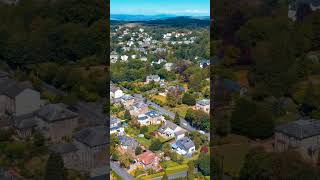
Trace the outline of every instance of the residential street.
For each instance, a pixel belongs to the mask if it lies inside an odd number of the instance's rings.
[[[147,100],[147,104],[158,110],[160,114],[164,115],[168,115],[170,118],[174,119],[175,115],[174,113],[169,111],[155,103],[149,100]],[[189,131],[197,131],[197,129],[191,126],[184,118],[180,118],[180,126],[184,128]],[[210,133],[206,133],[207,136],[210,140]]]
[[[111,169],[114,171],[125,180],[134,180],[134,177],[132,176],[128,173],[127,172],[126,170],[121,168],[117,163],[110,161]]]

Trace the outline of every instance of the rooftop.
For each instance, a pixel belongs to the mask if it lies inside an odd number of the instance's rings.
[[[298,139],[302,139],[314,136],[320,135],[320,121],[318,120],[311,119],[307,120],[300,120],[286,124],[278,126],[275,130],[276,132],[280,132],[287,135],[291,137],[294,137]]]
[[[70,111],[72,110],[67,109],[66,105],[65,105],[61,103],[57,104],[49,104],[43,107],[37,112],[37,116],[41,117],[44,120],[48,122],[52,122],[56,121],[69,119],[77,117],[78,115],[77,113]]]
[[[92,127],[84,129],[81,130],[75,133],[74,138],[78,141],[90,147],[94,147],[108,144],[109,143],[109,139],[106,127],[102,126],[95,126],[97,127]]]

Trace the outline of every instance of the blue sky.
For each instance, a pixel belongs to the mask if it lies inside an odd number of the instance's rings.
[[[164,14],[187,15],[203,15],[210,16],[210,0],[110,0],[110,14],[124,14],[145,15]]]

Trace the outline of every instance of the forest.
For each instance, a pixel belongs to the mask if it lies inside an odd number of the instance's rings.
[[[23,80],[32,80],[35,85],[44,82],[52,85],[65,91],[72,92],[75,96],[82,97],[87,100],[95,100],[104,95],[103,91],[97,89],[103,89],[107,77],[103,69],[106,63],[106,55],[108,35],[106,16],[106,5],[104,1],[96,0],[88,1],[82,0],[78,1],[72,0],[44,1],[30,0],[23,0],[15,5],[0,4],[0,21],[2,22],[0,26],[0,56],[1,68],[14,73]],[[96,78],[91,78],[93,73]]]

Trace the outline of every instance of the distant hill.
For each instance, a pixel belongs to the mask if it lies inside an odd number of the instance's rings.
[[[119,14],[111,14],[110,16],[110,20],[125,21],[148,21],[152,20],[165,19],[169,18],[176,17],[176,15],[165,14],[151,15],[135,15]]]
[[[169,17],[160,19],[152,20],[129,21],[121,20],[111,20],[110,23],[114,25],[118,24],[122,24],[130,22],[131,23],[139,23],[150,26],[158,26],[169,27],[188,28],[192,28],[205,27],[210,26],[210,17],[208,16],[190,17],[192,16],[177,16],[175,17]]]
[[[197,19],[193,17],[174,17],[176,18],[172,18],[160,20],[153,20],[144,22],[144,24],[151,25],[163,26],[176,27],[190,27],[188,28],[197,27],[203,27],[210,26],[210,19],[208,18],[207,20],[201,19]]]

